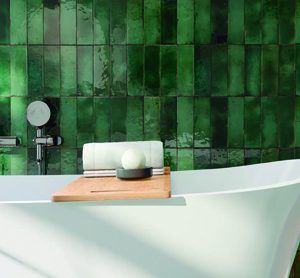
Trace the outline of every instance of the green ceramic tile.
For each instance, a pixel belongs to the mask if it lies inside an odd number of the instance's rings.
[[[178,149],[178,162],[177,169],[180,170],[191,170],[194,168],[193,161],[193,149]]]
[[[61,150],[61,163],[60,161],[61,167],[61,174],[63,175],[72,174],[76,174],[77,172],[77,150],[75,149],[67,148],[69,149],[64,148],[62,149]]]
[[[295,94],[295,89],[296,85],[295,78],[295,46],[280,46],[279,51],[279,82],[278,87],[279,85],[278,91],[279,95],[290,96],[294,96]]]
[[[43,0],[44,8],[44,43],[47,44],[59,44],[60,40],[60,28],[59,24],[60,16],[60,4],[58,0]]]
[[[244,115],[245,119],[244,124],[244,143],[246,148],[257,148],[261,147],[261,102],[260,98],[256,97],[246,97],[244,101],[245,108]]]
[[[143,139],[143,99],[140,97],[128,97],[127,100],[127,105],[126,132],[127,135],[126,140],[129,141],[142,141]]]
[[[178,97],[177,100],[177,139],[178,141],[177,146],[180,147],[193,147],[193,131],[194,129],[193,124],[194,114],[193,116],[194,104],[194,99],[191,97]]]
[[[170,149],[164,148],[164,164],[165,166],[169,166],[171,169],[171,171],[176,171],[177,169],[177,150],[175,149]]]
[[[245,47],[245,94],[251,96],[258,96],[260,95],[261,87],[261,46],[255,45],[248,45],[246,46]]]
[[[229,149],[228,152],[228,166],[231,167],[241,166],[244,165],[244,149]]]
[[[27,99],[24,97],[11,97],[11,106],[10,110],[11,116],[11,135],[16,136],[20,139],[22,147],[26,147],[27,145],[27,120],[25,114],[26,116],[27,103]]]
[[[168,148],[169,147],[176,147],[177,143],[177,114],[173,112],[176,111],[177,106],[177,102],[176,97],[162,97],[161,100],[161,109],[160,113],[161,121],[160,129],[161,139],[164,144],[164,147]]]
[[[59,98],[47,97],[43,99],[44,103],[45,101],[49,107],[51,112],[51,116],[49,121],[48,121],[46,126],[45,129],[45,134],[54,135],[59,135],[60,133],[60,116],[61,112],[60,105],[60,100]]]
[[[127,3],[127,43],[132,44],[139,44],[144,42],[143,17],[143,11],[144,11],[143,7],[144,1],[140,0],[128,0]]]
[[[279,10],[279,42],[282,44],[289,44],[294,43],[295,39],[295,18],[296,0],[278,0]]]
[[[228,32],[228,1],[220,0],[211,0],[211,14],[210,12],[211,18],[211,41],[214,43],[225,43],[227,42]]]
[[[295,145],[296,147],[300,147],[300,97],[296,97],[295,102],[295,131],[294,129],[295,135]]]
[[[194,149],[194,169],[209,169],[211,165],[211,153],[210,149]]]
[[[266,148],[273,147],[277,147],[278,145],[278,126],[277,99],[273,97],[265,97],[261,99],[262,113],[262,120],[261,124],[262,136],[262,147]]]
[[[160,140],[160,98],[158,97],[145,97],[144,100],[144,140]]]
[[[0,18],[0,27],[1,25],[0,32],[0,44],[9,44],[10,42],[10,1],[8,0],[3,0],[1,1]]]
[[[175,44],[177,41],[177,0],[161,0],[161,42],[164,44]]]
[[[278,149],[263,149],[261,152],[261,161],[262,163],[276,161],[278,160]]]
[[[194,42],[194,0],[177,0],[177,21],[178,19],[177,28],[177,43],[180,44],[190,44]]]
[[[293,97],[281,97],[277,99],[278,111],[278,120],[279,146],[282,147],[294,147],[294,120],[295,116],[294,113],[295,102]]]
[[[27,149],[25,148],[17,148],[13,150],[11,156],[10,155],[11,163],[11,174],[14,175],[26,175],[27,173]]]
[[[146,46],[145,49],[145,66],[144,64],[145,70],[145,94],[151,96],[155,96],[159,95],[160,91],[160,50],[159,46]]]
[[[98,142],[109,142],[110,140],[110,120],[111,116],[110,99],[108,98],[94,98],[95,119],[95,141]]]
[[[110,40],[109,35],[109,20],[110,16],[109,7],[109,0],[94,0],[94,43],[97,44],[108,44]]]
[[[93,0],[77,0],[77,43],[80,44],[93,44]]]
[[[261,82],[262,82],[261,86],[262,94],[266,96],[273,96],[277,95],[278,91],[278,63],[279,49],[277,45],[263,45],[262,48],[262,78]]]
[[[111,101],[111,141],[115,142],[120,141],[126,141],[127,135],[126,137],[126,133],[127,103],[126,98],[112,98]]]
[[[244,21],[245,29],[245,43],[248,44],[257,44],[261,43],[262,39],[261,29],[262,22],[261,24],[262,10],[262,1],[260,0],[245,0],[245,23]]]
[[[228,42],[232,44],[240,44],[244,43],[244,0],[229,0],[228,3]]]
[[[177,74],[178,90],[178,94],[181,95],[189,96],[193,95],[194,89],[194,48],[193,46],[181,45],[182,46],[178,46],[178,64],[177,68],[178,70]]]
[[[78,97],[77,100],[77,147],[81,148],[85,143],[93,142],[94,140],[94,103],[93,98],[82,97]],[[72,114],[71,117],[73,117]]]
[[[26,44],[27,42],[27,2],[23,0],[12,0],[14,1],[10,1],[10,43],[13,44]],[[0,26],[4,26],[3,22]]]
[[[228,65],[227,46],[212,46],[212,75],[211,94],[214,96],[227,96],[227,88],[228,78],[227,73]]]
[[[295,17],[295,43],[300,43],[300,1],[298,0],[296,0],[296,4]],[[299,270],[300,272],[300,267]]]
[[[160,43],[161,33],[161,1],[159,0],[144,0],[144,27],[145,43],[148,44],[155,44]]]
[[[296,95],[300,96],[300,46],[298,45],[296,45],[296,49],[294,50],[296,50],[295,59],[295,77],[296,81],[295,79],[296,85]]]
[[[211,41],[211,16],[210,18],[211,12],[211,5],[210,0],[194,0],[195,2],[195,43],[200,44],[210,43]]]
[[[10,96],[11,85],[10,74],[10,47],[8,46],[0,46],[0,74],[1,78],[0,79],[0,96]]]
[[[111,49],[111,89],[112,95],[117,96],[122,96],[126,95],[126,46],[113,46]]]
[[[295,153],[294,149],[280,149],[279,152],[279,160],[285,160],[294,159],[295,157]]]
[[[228,103],[227,98],[211,98],[211,127],[212,147],[217,148],[227,147],[228,118],[227,113],[228,115]]]
[[[277,43],[278,41],[278,0],[266,0],[262,1],[262,42],[267,44],[272,43]]]
[[[127,25],[127,1],[111,0],[110,3],[111,7],[110,12],[110,43],[113,44],[124,44],[126,43]]]
[[[143,95],[144,71],[144,47],[142,46],[130,45],[132,46],[127,46],[127,85],[128,95],[132,96],[136,96]]]
[[[7,97],[0,97],[0,108],[1,106],[0,113],[0,120],[1,118],[0,125],[0,136],[9,136],[11,135],[10,131],[11,133],[10,125],[11,127],[11,98]]]
[[[162,95],[170,96],[177,95],[177,46],[161,46],[160,51],[161,81],[161,89]]]
[[[76,58],[76,47],[74,46],[61,46],[60,49],[61,53],[60,54],[61,62],[60,66],[61,89],[61,95],[64,96],[72,96],[76,95],[77,91],[76,67],[77,63]]]
[[[231,96],[239,96],[244,95],[244,72],[245,66],[244,57],[245,55],[244,46],[236,45],[232,45],[228,46],[228,94]]]
[[[61,160],[60,149],[58,148],[47,148],[46,151],[46,174],[49,175],[57,175],[61,174]]]
[[[96,95],[103,96],[107,96],[109,95],[110,83],[110,53],[109,46],[105,45],[106,46],[95,46],[94,49],[94,91]]]
[[[93,47],[91,46],[78,46],[77,49],[77,93],[78,95],[89,96],[93,95]]]
[[[27,0],[27,22],[28,42],[30,44],[42,44],[43,42],[43,1],[41,0]]]
[[[10,175],[11,173],[11,150],[7,149],[0,148],[0,176],[3,175]]]
[[[55,97],[60,96],[60,83],[61,85],[60,76],[60,48],[57,46],[45,46],[44,49],[44,92],[45,96],[50,96]]]
[[[43,48],[40,46],[29,46],[27,50],[28,51],[28,55],[27,59],[28,63],[28,95],[31,96],[42,96],[43,94]]]
[[[195,101],[194,106],[194,146],[197,147],[210,147],[211,143],[211,109],[210,98],[198,97],[193,101]]]
[[[76,0],[61,0],[60,5],[60,39],[62,44],[75,44],[76,42]],[[96,30],[96,25],[95,28]]]
[[[246,149],[245,152],[245,159],[244,163],[245,165],[256,164],[261,162],[261,151],[258,149]]]
[[[76,140],[75,140],[77,133],[77,127],[76,123],[77,119],[77,102],[75,97],[69,98],[61,97],[63,98],[60,98],[60,134],[63,138],[64,141],[62,146],[63,148],[76,147]],[[90,103],[87,104],[91,105]]]
[[[211,168],[222,168],[227,167],[228,163],[228,155],[227,150],[223,149],[212,149],[211,152]]]
[[[211,50],[210,46],[206,45],[201,45],[199,46],[195,46],[194,61],[194,77],[195,95],[200,96],[206,96],[210,95],[211,85],[211,73],[212,75],[211,66]]]
[[[77,174],[81,174],[83,173],[83,169],[82,154],[82,149],[77,149]]]
[[[228,146],[234,148],[240,148],[244,147],[244,98],[240,97],[232,97],[228,98]]]
[[[39,174],[37,172],[36,155],[36,149],[30,148],[31,149],[27,149],[27,156],[28,160],[27,165],[27,175],[35,175]]]

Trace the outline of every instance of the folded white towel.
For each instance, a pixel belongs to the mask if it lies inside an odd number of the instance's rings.
[[[144,152],[146,159],[146,166],[156,168],[163,168],[163,146],[162,142],[158,141],[139,141],[135,142],[122,142],[100,143],[92,143],[84,144],[83,149],[83,171],[96,170],[114,170],[122,167],[121,159],[124,152],[130,148],[137,148]]]
[[[83,174],[86,177],[99,177],[112,176],[116,176],[116,170],[97,170],[93,171],[89,170],[91,171],[84,171]],[[158,168],[160,169],[155,168],[154,170],[153,168],[153,175],[163,175],[164,173],[164,168]]]

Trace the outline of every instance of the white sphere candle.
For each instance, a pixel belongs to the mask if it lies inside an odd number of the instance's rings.
[[[145,168],[146,158],[144,153],[140,150],[136,148],[131,148],[124,152],[124,153],[121,160],[123,168],[126,169],[138,169]]]

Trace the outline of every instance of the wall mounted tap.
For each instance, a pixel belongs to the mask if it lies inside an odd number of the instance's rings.
[[[15,147],[19,145],[20,143],[20,141],[18,137],[14,136],[0,136],[0,147]]]

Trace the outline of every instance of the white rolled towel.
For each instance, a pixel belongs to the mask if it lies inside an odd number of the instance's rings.
[[[146,166],[156,168],[163,168],[163,146],[162,142],[158,141],[138,141],[134,142],[121,142],[99,143],[90,143],[84,144],[83,149],[83,171],[104,170],[116,169],[122,167],[121,159],[124,152],[130,148],[137,148],[144,152],[146,159]]]

